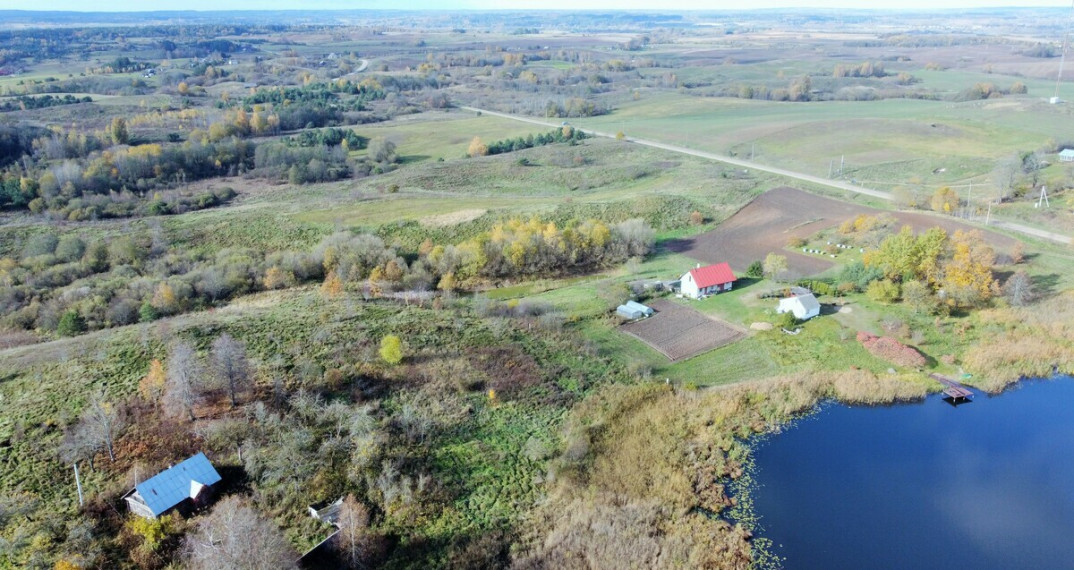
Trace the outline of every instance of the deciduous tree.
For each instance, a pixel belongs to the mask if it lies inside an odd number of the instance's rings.
[[[486,156],[488,153],[488,147],[482,141],[480,137],[475,136],[470,143],[468,149],[468,155],[471,157]]]
[[[239,497],[229,496],[221,501],[208,516],[199,521],[196,532],[188,536],[184,543],[184,558],[188,568],[192,570],[249,570],[297,568],[296,561],[298,556],[280,530]]]
[[[125,425],[125,419],[118,406],[108,400],[104,392],[97,392],[90,397],[77,423],[69,435],[69,440],[77,445],[80,444],[93,451],[104,448],[107,452],[111,461],[115,461],[114,441]]]
[[[155,402],[159,401],[165,391],[166,375],[164,367],[162,363],[159,359],[152,359],[149,370],[139,383],[139,392],[143,398],[151,402]]]
[[[983,235],[975,230],[970,232],[957,231],[951,238],[951,257],[943,266],[944,279],[942,285],[949,299],[958,305],[967,306],[979,305],[989,300],[998,288],[998,284],[991,273],[994,262],[994,250],[984,242]]]
[[[367,508],[355,498],[354,494],[348,494],[344,499],[338,515],[337,524],[339,531],[336,544],[342,558],[350,568],[363,568],[369,553],[371,542],[369,531],[370,514]]]
[[[1036,297],[1031,277],[1026,271],[1020,269],[1008,278],[1004,286],[1004,293],[1007,299],[1012,306],[1024,306],[1031,303]]]
[[[866,295],[874,301],[887,304],[891,303],[898,299],[900,293],[898,284],[889,279],[874,281],[869,284],[866,290]]]
[[[960,202],[957,192],[951,188],[946,186],[938,189],[934,194],[930,200],[930,205],[932,210],[943,213],[953,213],[958,209]]]
[[[248,388],[250,380],[250,373],[245,344],[226,333],[222,333],[212,344],[211,351],[211,357],[214,369],[218,379],[226,390],[232,407],[238,406],[238,396]]]
[[[115,144],[127,144],[129,141],[129,134],[126,120],[122,117],[114,117],[110,125],[109,135]]]
[[[779,280],[788,269],[787,259],[785,256],[774,253],[769,253],[766,257],[763,263],[764,274],[770,279]]]
[[[165,413],[172,416],[187,415],[191,421],[195,421],[194,407],[201,399],[201,390],[204,384],[202,377],[204,369],[191,345],[183,341],[176,341],[171,347],[167,360],[163,406]]]

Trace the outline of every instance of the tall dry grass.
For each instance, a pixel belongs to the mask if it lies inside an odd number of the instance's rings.
[[[1069,291],[1031,306],[1016,308],[1000,308],[981,312],[977,319],[985,331],[980,339],[963,353],[962,359],[964,368],[974,374],[973,384],[990,392],[998,392],[1023,377],[1049,377],[1056,369],[1063,373],[1074,373],[1074,291]]]
[[[835,373],[802,373],[727,388],[699,391],[675,391],[661,384],[608,386],[578,405],[567,422],[567,440],[548,499],[532,520],[515,563],[516,568],[748,568],[754,555],[750,529],[742,524],[733,525],[715,516],[735,504],[724,484],[743,475],[750,451],[748,436],[771,431],[830,396],[854,403],[876,404],[923,397],[929,383],[907,376],[877,376],[864,370]]]

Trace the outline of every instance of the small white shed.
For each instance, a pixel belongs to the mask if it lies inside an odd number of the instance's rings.
[[[1058,154],[1060,162],[1074,162],[1074,149],[1064,149]]]
[[[777,313],[781,314],[790,312],[799,320],[804,321],[819,315],[820,309],[820,305],[813,293],[806,289],[798,287],[791,288],[791,296],[781,299],[777,308]]]

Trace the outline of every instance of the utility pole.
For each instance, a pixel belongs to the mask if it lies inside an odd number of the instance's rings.
[[[73,465],[76,480],[76,484],[79,500],[80,507],[82,507],[84,503],[83,498],[83,494],[82,487],[80,481],[79,470],[78,472],[77,461]]]
[[[1046,185],[1042,185],[1040,196],[1036,205],[1037,208],[1040,208],[1043,202],[1044,207],[1050,207],[1046,190]]]
[[[986,216],[985,225],[987,226],[989,223],[991,210],[992,208],[993,202],[990,200],[988,203],[988,210]]]
[[[967,209],[969,213],[967,217],[972,219],[973,215],[972,196],[972,189],[973,185],[970,181],[969,186],[967,201]]]
[[[841,160],[839,172],[840,177],[844,176],[843,175],[845,159],[845,155],[841,155]]]

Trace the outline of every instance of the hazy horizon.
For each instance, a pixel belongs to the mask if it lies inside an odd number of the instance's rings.
[[[338,10],[566,10],[619,10],[704,11],[770,9],[801,9],[920,10],[949,10],[989,8],[1058,8],[1072,5],[1065,0],[924,0],[882,1],[865,5],[860,2],[841,0],[758,0],[745,7],[739,2],[692,0],[681,0],[672,7],[667,3],[650,0],[580,0],[574,1],[552,0],[516,0],[508,2],[493,0],[376,0],[357,2],[345,2],[337,0],[308,0],[300,3],[293,0],[163,0],[143,2],[133,8],[125,3],[111,5],[83,0],[54,0],[45,8],[40,3],[28,0],[0,0],[0,10],[112,12],[193,11]]]

